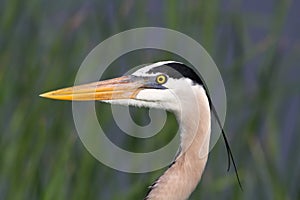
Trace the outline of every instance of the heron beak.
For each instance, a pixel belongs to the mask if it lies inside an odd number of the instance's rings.
[[[41,97],[59,100],[85,101],[102,100],[128,99],[134,99],[140,90],[142,90],[145,83],[144,79],[139,77],[128,75],[130,76],[124,76],[117,78],[101,81],[70,87],[48,92],[40,95]]]

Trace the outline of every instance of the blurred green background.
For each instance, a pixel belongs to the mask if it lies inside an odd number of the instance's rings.
[[[93,158],[83,146],[77,135],[72,116],[71,102],[46,100],[38,97],[39,93],[73,84],[78,68],[85,57],[98,43],[115,34],[128,29],[146,26],[156,26],[169,28],[185,33],[203,45],[218,65],[226,87],[228,102],[225,128],[237,163],[244,190],[241,192],[236,181],[234,171],[226,172],[227,158],[223,139],[219,141],[211,153],[203,178],[190,199],[300,199],[300,137],[299,133],[300,71],[300,27],[299,14],[300,2],[295,0],[261,1],[216,0],[204,1],[189,0],[183,1],[135,1],[131,0],[117,1],[69,0],[65,1],[11,0],[0,0],[0,106],[1,110],[0,157],[0,199],[143,199],[148,187],[165,169],[145,174],[128,174],[108,168]],[[124,56],[113,63],[107,76],[112,77],[120,75],[132,66],[153,61],[172,59],[172,55],[145,50],[128,57]],[[173,115],[169,114],[168,122],[157,139],[149,141],[148,145],[163,145],[171,138],[170,133],[176,131],[176,122]],[[110,107],[96,103],[99,114],[108,113],[101,121],[112,136],[122,135],[109,113]],[[137,151],[143,151],[143,147],[134,139],[123,136],[119,145]],[[148,122],[146,109],[132,109],[133,117],[140,125]]]

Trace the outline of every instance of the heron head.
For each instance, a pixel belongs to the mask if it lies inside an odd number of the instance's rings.
[[[164,61],[145,66],[130,75],[128,75],[112,79],[85,84],[77,86],[65,88],[45,93],[40,95],[42,97],[60,100],[85,101],[90,101],[94,100],[98,101],[102,101],[114,104],[139,106],[164,109],[174,111],[178,111],[180,107],[180,104],[188,103],[192,100],[194,93],[194,87],[202,88],[203,83],[197,74],[193,70],[182,63],[171,61]]]

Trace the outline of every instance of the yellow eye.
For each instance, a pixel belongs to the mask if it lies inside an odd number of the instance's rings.
[[[163,84],[167,81],[167,77],[164,75],[158,75],[156,78],[156,82],[159,84]]]

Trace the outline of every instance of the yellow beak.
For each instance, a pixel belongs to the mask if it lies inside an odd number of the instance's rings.
[[[72,87],[65,88],[53,91],[48,92],[40,95],[41,97],[60,100],[86,101],[97,100],[102,100],[125,99],[134,99],[140,90],[142,90],[145,83],[145,80],[142,78],[128,75],[130,76],[124,76],[117,78],[86,84],[81,85]]]

